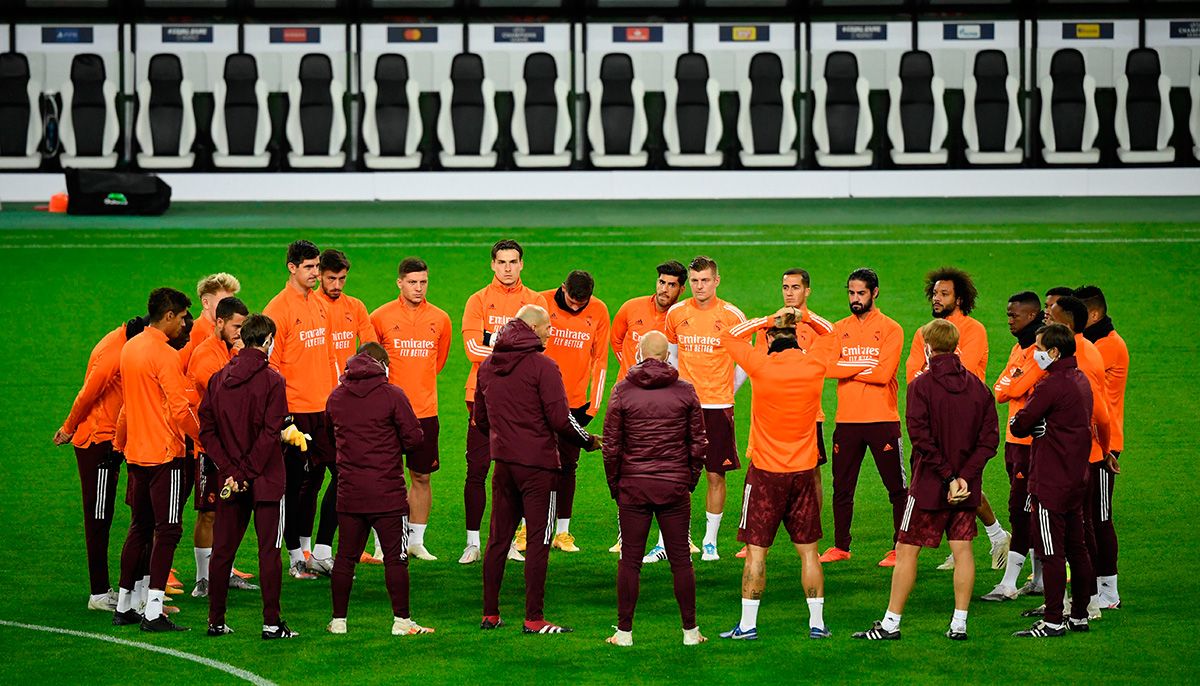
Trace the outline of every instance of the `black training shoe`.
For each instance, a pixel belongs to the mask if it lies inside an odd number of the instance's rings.
[[[1065,626],[1054,627],[1042,621],[1038,621],[1026,630],[1015,632],[1011,635],[1015,637],[1036,638],[1046,638],[1061,637],[1065,635],[1066,631]]]
[[[112,619],[112,625],[117,626],[140,625],[144,618],[142,614],[132,609],[121,612],[114,612]]]
[[[881,621],[876,621],[871,629],[865,631],[852,633],[852,638],[856,639],[875,640],[901,640],[901,633],[899,629],[893,631],[889,631],[883,628]]]
[[[1040,606],[1032,609],[1023,611],[1021,614],[1022,617],[1044,617],[1045,613],[1045,606],[1044,604]]]
[[[1069,618],[1066,627],[1072,632],[1090,632],[1089,620],[1086,618],[1078,620],[1073,618]]]
[[[288,639],[298,637],[299,633],[290,629],[285,622],[280,621],[278,626],[268,629],[262,630],[262,639],[267,640]]]
[[[950,627],[945,633],[945,636],[951,640],[958,641],[964,641],[968,640],[968,634],[964,631],[957,631]]]
[[[211,637],[217,637],[234,633],[234,631],[227,624],[218,624],[220,625],[209,624],[207,630],[207,635]]]
[[[147,632],[175,632],[190,631],[189,627],[180,626],[171,621],[166,615],[161,615],[153,620],[147,620],[143,618],[140,625],[141,630]]]
[[[505,625],[499,615],[493,616],[483,616],[480,627],[483,630],[493,630]]]

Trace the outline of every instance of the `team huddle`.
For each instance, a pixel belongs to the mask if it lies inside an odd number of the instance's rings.
[[[983,601],[1044,595],[1044,605],[1021,614],[1038,620],[1015,636],[1045,638],[1083,630],[1106,609],[1120,608],[1112,495],[1121,452],[1128,351],[1109,318],[1103,292],[1094,286],[1014,294],[1005,313],[1015,341],[999,379],[987,385],[988,340],[983,324],[971,316],[978,293],[968,273],[947,266],[928,273],[924,289],[933,318],[913,335],[904,361],[904,330],[878,308],[879,278],[871,268],[856,269],[846,280],[850,315],[834,323],[809,310],[810,274],[797,268],[782,274],[782,308],[753,320],[719,296],[720,270],[710,257],[658,265],[654,293],[624,302],[612,319],[588,272],[572,270],[558,288],[539,293],[522,283],[523,248],[506,239],[491,248],[492,281],[466,302],[460,333],[468,360],[464,546],[459,564],[483,563],[482,630],[504,626],[498,601],[507,560],[525,563],[525,633],[552,634],[572,631],[544,616],[544,592],[550,551],[579,552],[570,527],[581,451],[600,451],[618,517],[618,624],[609,644],[630,646],[642,564],[669,562],[686,645],[700,644],[692,554],[717,562],[728,472],[742,469],[735,433],[734,396],[745,382],[751,385],[751,423],[737,537],[744,562],[740,619],[722,638],[754,641],[768,553],[782,524],[800,557],[811,639],[827,639],[822,566],[851,559],[855,490],[869,449],[892,506],[893,545],[877,564],[894,569],[884,618],[853,638],[899,640],[902,611],[915,582],[919,549],[949,542],[955,608],[945,636],[964,641],[975,570],[971,546],[982,521],[1001,580]],[[172,567],[187,501],[194,492],[195,597],[209,598],[208,635],[232,634],[225,618],[229,588],[262,590],[264,640],[297,637],[280,615],[284,547],[290,576],[303,580],[331,577],[332,614],[327,631],[344,634],[356,564],[383,564],[396,636],[433,633],[411,617],[408,560],[437,560],[424,543],[432,505],[432,475],[440,466],[437,378],[451,353],[452,327],[448,313],[427,301],[429,265],[408,257],[398,267],[399,297],[372,311],[344,291],[351,264],[343,253],[300,240],[287,247],[287,285],[257,314],[239,299],[237,278],[220,272],[198,282],[201,316],[192,318],[190,297],[170,287],[151,292],[146,312],[113,329],[91,351],[82,388],[53,442],[74,445],[81,481],[92,609],[112,612],[112,622],[155,632],[180,631],[169,596],[183,592]],[[983,491],[983,471],[1001,442],[997,402],[1008,406],[1004,455],[1010,490],[1006,532]],[[129,465],[125,500],[132,513],[115,592],[109,583],[109,536],[121,463]],[[822,464],[832,463],[834,544],[821,553]],[[258,585],[232,563],[252,518],[258,542]],[[821,391],[827,378],[837,379],[832,454],[826,455]],[[699,547],[690,536],[691,495],[705,475],[705,529]],[[908,381],[904,424],[913,452],[906,464],[898,395],[901,361]],[[621,366],[610,399],[604,399],[610,346]],[[481,537],[490,471],[492,503],[486,547]],[[601,432],[587,430],[605,404]],[[1028,553],[1033,575],[1020,583]],[[647,550],[655,519],[659,540]]]

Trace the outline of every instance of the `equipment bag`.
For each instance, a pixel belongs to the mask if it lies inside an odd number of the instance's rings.
[[[68,215],[137,215],[156,216],[164,214],[170,205],[171,188],[157,176],[146,174],[108,172],[70,169],[66,171],[68,195]]]

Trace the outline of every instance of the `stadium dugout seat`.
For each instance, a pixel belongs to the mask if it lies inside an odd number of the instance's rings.
[[[778,53],[757,53],[751,60],[747,77],[739,82],[738,136],[742,149],[738,155],[743,167],[794,167],[799,156],[793,147],[797,131],[797,123],[793,107],[794,83],[783,76],[783,65]]]
[[[271,135],[271,125],[265,84],[259,78],[256,61],[252,55],[240,53],[226,57],[222,79],[217,82],[214,92],[214,110],[211,133],[214,145],[213,166],[224,168],[262,168],[268,166],[271,155],[267,148]]]
[[[0,53],[0,169],[36,169],[42,163],[38,148],[41,139],[41,119],[39,109],[40,83],[32,79],[27,58],[21,53]]]
[[[511,132],[515,147],[514,160],[517,167],[534,168],[567,167],[571,162],[571,152],[566,149],[573,130],[567,98],[568,88],[566,81],[558,75],[556,62],[549,53],[540,52],[527,55],[523,68],[523,77],[514,84],[514,108]]]
[[[181,62],[175,54],[155,54],[149,62],[147,77],[137,87],[139,110],[136,123],[136,137],[141,150],[136,157],[138,166],[147,169],[182,169],[194,166],[195,156],[191,151],[196,132],[193,105],[193,89],[191,83],[183,78]]]
[[[422,156],[418,149],[423,133],[422,120],[419,105],[419,86],[415,79],[410,78],[407,61],[404,56],[392,53],[380,56],[376,62],[374,78],[367,81],[364,87],[365,111],[362,131],[367,151],[364,157],[365,165],[371,169],[413,169],[420,166]]]
[[[856,57],[851,52],[837,51],[827,55],[823,75],[815,80],[813,87],[815,103],[812,130],[817,147],[816,162],[823,167],[863,167],[872,165],[873,152],[867,149],[873,132],[873,125],[869,104],[869,85],[865,78],[860,76]]]
[[[1095,82],[1093,77],[1087,74],[1083,55],[1077,49],[1061,49],[1053,54],[1049,73],[1040,83],[1041,103],[1040,132],[1043,144],[1043,159],[1050,164],[1096,164],[1099,160],[1101,152],[1093,146],[1099,129],[1095,98]]]
[[[1020,164],[1023,159],[1023,151],[1018,148],[1022,127],[1018,96],[1018,80],[1010,74],[1005,54],[998,50],[983,50],[976,54],[973,70],[964,78],[964,98],[963,133],[966,144],[966,158],[969,164]]]
[[[342,102],[345,88],[334,76],[330,58],[325,54],[313,53],[304,56],[299,64],[298,77],[288,86],[289,108],[286,126],[286,133],[290,150],[287,156],[289,166],[296,168],[337,168],[344,166],[346,154],[342,149],[346,135],[346,125]]]
[[[1175,151],[1169,144],[1174,128],[1174,123],[1169,97],[1171,80],[1162,72],[1158,54],[1154,49],[1140,48],[1128,52],[1124,74],[1118,77],[1116,84],[1117,104],[1115,119],[1115,130],[1118,143],[1117,155],[1122,163],[1168,163],[1174,161]]]
[[[442,166],[449,168],[490,168],[496,165],[498,156],[494,149],[498,134],[498,125],[495,107],[495,89],[491,80],[486,78],[481,57],[473,53],[456,54],[451,66],[450,79],[440,88],[441,102],[436,133],[443,151],[438,155]]]
[[[667,165],[673,167],[717,167],[723,163],[723,153],[717,149],[722,133],[722,127],[719,104],[719,85],[710,76],[706,58],[700,53],[685,53],[677,58],[674,78],[666,81],[665,88],[666,105],[663,132],[667,149],[665,155]]]
[[[62,113],[60,124],[60,138],[63,150],[59,160],[64,168],[91,169],[110,169],[116,167],[118,155],[115,149],[119,136],[119,124],[116,111],[116,85],[107,77],[103,59],[98,54],[78,54],[72,60],[69,80],[61,87]]]
[[[1192,76],[1189,89],[1191,101],[1189,123],[1189,127],[1193,142],[1193,154],[1196,159],[1200,161],[1200,74],[1196,74]]]
[[[625,53],[611,53],[605,55],[601,63],[598,79],[592,81],[588,88],[589,98],[588,137],[592,150],[590,157],[593,166],[601,168],[618,168],[645,167],[648,161],[648,153],[644,150],[648,129],[644,105],[644,85],[635,75],[631,58]]]
[[[893,163],[905,165],[940,165],[948,162],[948,153],[944,146],[948,128],[944,99],[945,82],[934,73],[933,62],[929,52],[909,51],[902,55],[898,75],[891,79],[889,85],[890,101],[887,128],[892,147],[890,154]]]

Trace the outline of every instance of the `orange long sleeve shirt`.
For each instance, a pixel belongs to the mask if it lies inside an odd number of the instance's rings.
[[[664,332],[666,324],[666,311],[659,312],[653,295],[636,297],[625,302],[618,310],[613,319],[610,331],[612,349],[620,365],[617,380],[623,379],[629,370],[635,363],[637,347],[642,336],[651,331]]]
[[[667,313],[665,334],[669,343],[678,345],[678,367],[681,378],[692,383],[704,408],[721,408],[732,407],[734,403],[734,390],[735,364],[727,351],[720,343],[720,336],[746,321],[744,314],[732,304],[714,296],[710,305],[702,310],[691,297],[675,304]]]
[[[401,387],[409,399],[418,418],[436,417],[438,412],[437,377],[446,364],[452,342],[451,320],[446,312],[425,300],[415,308],[398,298],[377,308],[370,316],[375,334],[389,354],[389,381]]]
[[[797,341],[803,351],[810,352],[819,337],[825,336],[833,333],[834,324],[813,312],[806,310],[795,328]],[[773,317],[761,317],[749,320],[731,330],[734,335],[744,340],[754,337],[753,348],[767,351],[769,346],[762,331],[772,326]],[[824,422],[826,418],[823,408],[818,407],[816,422]]]
[[[198,412],[199,406],[207,392],[207,385],[212,375],[219,371],[236,355],[236,351],[214,334],[204,341],[197,345],[192,353],[186,371],[186,375],[194,390],[194,396],[189,397],[194,411]],[[206,452],[200,442],[196,441],[194,450],[198,453]]]
[[[837,389],[838,406],[834,420],[838,423],[899,422],[897,402],[898,390],[897,374],[903,348],[903,328],[874,307],[862,320],[853,314],[837,322],[834,329],[835,346],[830,355],[829,377],[838,378]]]
[[[187,435],[195,441],[199,432],[198,419],[188,399],[189,383],[181,369],[178,352],[169,346],[167,335],[149,325],[144,331],[127,342],[121,352],[120,372],[122,380],[126,429],[124,452],[128,463],[144,466],[155,466],[184,455],[184,440]]]
[[[964,368],[975,375],[986,384],[986,372],[989,350],[986,329],[978,320],[957,311],[945,319],[955,325],[961,336],[956,351]],[[920,374],[928,370],[928,361],[925,356],[924,348],[925,343],[919,327],[913,337],[906,363],[906,379],[909,384]]]
[[[123,324],[104,336],[94,347],[89,356],[83,385],[77,394],[70,411],[62,426],[62,431],[72,435],[72,444],[80,448],[86,448],[95,443],[114,440],[118,418],[123,402],[120,368],[121,351],[126,342],[125,328]]]
[[[479,366],[492,352],[492,340],[502,327],[526,304],[534,304],[550,310],[541,294],[526,287],[519,281],[510,287],[503,286],[494,276],[491,283],[470,296],[465,307],[461,327],[465,352],[472,365],[465,386],[465,397],[468,402],[474,401],[476,382]]]
[[[324,412],[327,398],[334,385],[332,370],[334,363],[329,337],[328,315],[322,298],[314,292],[300,293],[289,284],[269,302],[263,312],[275,322],[276,331],[270,363],[285,379],[289,413],[311,413]]]
[[[322,291],[318,289],[315,294],[323,303],[326,309],[329,332],[329,339],[332,350],[333,361],[331,389],[336,386],[349,358],[355,354],[359,345],[368,342],[379,342],[364,302],[359,299],[344,293],[336,300],[331,299]]]
[[[1004,370],[994,385],[993,389],[997,402],[1006,404],[1008,408],[1008,418],[1012,417],[1026,405],[1030,395],[1028,390],[1018,395],[1014,395],[1014,383],[1025,374],[1032,373],[1030,368],[1039,370],[1033,359],[1033,352],[1037,347],[1032,345],[1027,348],[1021,348],[1019,344],[1014,344]],[[1032,445],[1032,436],[1021,438],[1014,436],[1005,420],[1006,432],[1006,442],[1021,445]]]
[[[551,321],[551,331],[544,353],[558,364],[567,393],[569,405],[573,408],[589,403],[586,414],[595,417],[604,398],[608,353],[608,345],[610,328],[608,308],[602,300],[593,296],[581,312],[573,313],[559,306],[555,298],[557,289],[541,292],[548,305]]]
[[[1094,345],[1080,334],[1075,334],[1077,366],[1087,377],[1093,396],[1092,425],[1092,445],[1089,461],[1093,463],[1103,460],[1110,448],[1110,417],[1103,359]],[[1033,360],[1031,350],[1029,360],[1023,368],[1023,372],[1019,377],[1012,379],[1008,392],[1010,396],[1020,395],[1028,397],[1034,387],[1046,374]]]
[[[198,346],[212,336],[215,329],[215,322],[208,319],[202,312],[199,316],[195,318],[189,336],[188,342],[179,352],[182,368],[186,370],[189,366],[191,357]]]
[[[1093,343],[1103,359],[1110,417],[1110,450],[1123,451],[1124,435],[1123,429],[1125,396],[1129,363],[1129,352],[1126,344],[1116,331],[1112,331]]]
[[[769,356],[764,347],[756,348],[741,338],[726,332],[720,336],[721,345],[749,377],[752,392],[750,437],[746,453],[756,468],[771,472],[793,472],[810,470],[816,466],[819,454],[815,427],[827,368],[827,361],[833,350],[835,338],[831,336],[819,336],[807,353],[799,349],[789,349]]]

